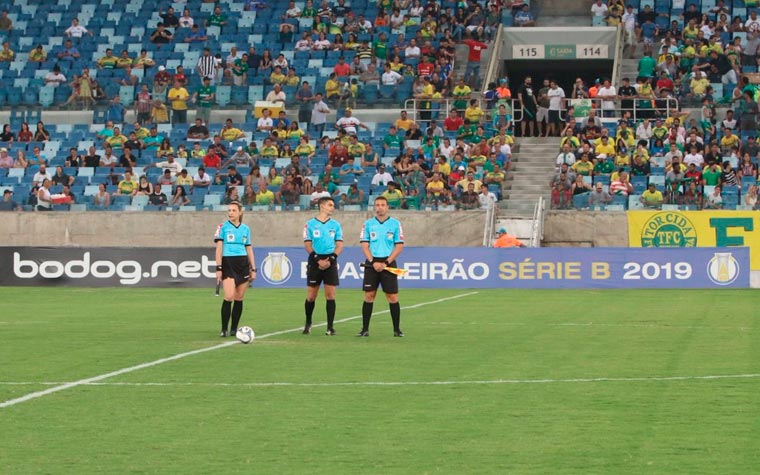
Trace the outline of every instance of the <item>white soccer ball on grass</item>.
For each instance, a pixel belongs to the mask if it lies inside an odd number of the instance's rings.
[[[246,344],[253,342],[255,338],[255,334],[252,328],[248,326],[243,326],[238,329],[235,336],[241,343]]]

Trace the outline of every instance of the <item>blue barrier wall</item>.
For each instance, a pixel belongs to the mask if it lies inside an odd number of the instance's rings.
[[[409,271],[400,284],[405,288],[691,288],[749,287],[749,252],[747,248],[535,248],[499,249],[477,248],[411,248],[406,248],[399,259],[399,265]],[[213,248],[151,248],[112,248],[76,249],[72,248],[0,247],[0,268],[8,270],[0,275],[0,285],[152,286],[214,287],[214,270]],[[297,288],[305,286],[306,254],[302,248],[293,247],[255,248],[258,274],[254,287],[271,288]],[[341,288],[361,288],[363,254],[358,246],[345,249],[340,261]]]

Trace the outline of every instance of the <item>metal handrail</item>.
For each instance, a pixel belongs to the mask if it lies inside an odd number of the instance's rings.
[[[498,75],[498,68],[503,62],[499,60],[500,56],[502,32],[504,28],[502,25],[498,30],[493,43],[493,50],[491,54],[488,67],[483,81],[481,85],[482,91],[480,92],[484,94],[488,89],[488,84],[496,79]]]
[[[433,113],[438,112],[439,114],[443,113],[443,117],[436,118],[442,120],[447,116],[449,111],[453,109],[453,102],[456,100],[451,98],[441,99],[416,99],[412,98],[405,101],[404,108],[412,117],[416,121],[420,119],[418,113],[428,111]],[[513,125],[523,119],[523,110],[522,105],[519,100],[513,98],[507,100],[512,112],[512,121]],[[419,103],[431,102],[431,107],[426,108],[418,107]],[[490,121],[497,109],[488,110],[488,118]],[[485,100],[481,99],[477,99],[481,108],[485,110]],[[432,108],[432,103],[438,103],[438,108]],[[497,102],[505,101],[504,99]]]
[[[612,120],[621,118],[624,112],[631,112],[631,119],[636,120],[643,118],[641,115],[647,112],[662,110],[661,108],[645,107],[640,107],[637,101],[646,99],[639,99],[634,96],[630,98],[612,100],[616,106],[612,111],[614,112],[613,117],[604,117],[603,110],[601,106],[603,101],[609,101],[608,99],[598,98],[573,99],[569,98],[565,99],[565,106],[572,105],[569,101],[578,100],[589,100],[597,114],[597,118],[601,120],[608,119]],[[655,101],[666,101],[666,107],[664,108],[665,118],[671,117],[671,111],[678,111],[680,106],[677,98],[668,98],[656,98]],[[620,100],[631,100],[633,103],[631,109],[623,109],[620,105]],[[560,109],[560,117],[563,122],[566,121],[566,116],[567,108]]]
[[[540,196],[534,208],[532,228],[530,243],[530,247],[541,247],[541,243],[543,239],[543,234],[545,214],[545,200],[543,196]]]
[[[483,234],[483,247],[493,247],[493,238],[492,238],[495,225],[496,209],[496,205],[494,201],[487,206],[486,211],[484,227]]]

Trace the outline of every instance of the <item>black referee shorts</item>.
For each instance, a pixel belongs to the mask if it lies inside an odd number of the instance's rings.
[[[238,286],[249,281],[251,267],[247,256],[224,256],[222,259],[222,279],[232,278],[235,282],[235,285]]]
[[[370,291],[377,290],[379,286],[382,287],[383,292],[387,294],[398,294],[398,276],[387,271],[377,272],[372,266],[372,262],[366,259],[365,263],[363,285],[363,291]],[[376,258],[373,262],[384,262],[386,258]],[[392,261],[389,265],[391,267],[397,267],[396,261]]]
[[[339,284],[339,276],[337,260],[332,260],[329,268],[323,270],[319,268],[317,261],[326,256],[316,256],[318,257],[308,259],[307,272],[307,286],[312,287],[319,287],[323,282],[325,285],[338,286]]]

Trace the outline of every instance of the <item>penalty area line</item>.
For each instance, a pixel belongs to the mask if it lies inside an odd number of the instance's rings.
[[[93,385],[106,379],[156,366],[188,357],[228,347],[240,343],[236,341],[230,341],[221,344],[186,352],[144,363],[124,368],[100,375],[60,384],[43,390],[30,393],[20,397],[0,402],[0,409],[9,407],[58,392],[80,386]],[[403,307],[407,310],[435,304],[477,294],[479,292],[475,291]],[[299,327],[273,332],[259,336],[255,339],[261,339],[301,331],[304,327]],[[341,323],[361,318],[361,314],[338,320],[334,323]],[[374,312],[372,316],[389,313],[389,309],[384,311]],[[324,322],[312,326],[314,327],[326,326]]]
[[[737,379],[755,379],[760,378],[760,373],[748,374],[687,376],[658,376],[624,377],[573,378],[557,379],[504,379],[482,380],[420,381],[364,381],[342,382],[269,382],[247,383],[197,382],[95,382],[79,384],[85,386],[116,386],[139,387],[222,387],[245,388],[270,387],[332,387],[387,386],[444,386],[467,385],[519,385],[542,384],[577,383],[597,383],[610,382],[614,383],[641,382],[698,381]],[[0,382],[0,386],[7,385],[62,385],[71,383],[55,382]]]

